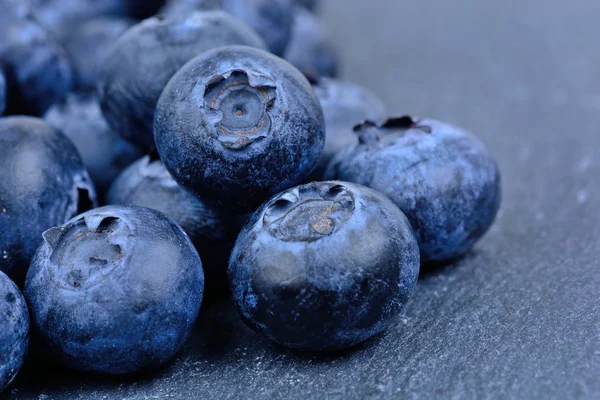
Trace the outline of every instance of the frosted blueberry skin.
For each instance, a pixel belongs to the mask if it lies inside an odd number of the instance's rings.
[[[157,149],[168,170],[179,183],[200,197],[234,207],[236,213],[253,210],[275,193],[295,185],[308,176],[318,161],[324,144],[325,132],[322,110],[309,83],[302,74],[287,62],[265,51],[241,46],[231,46],[207,52],[191,61],[173,77],[163,92],[158,103],[154,128]]]
[[[347,348],[364,341],[385,329],[398,313],[414,290],[419,272],[419,250],[412,228],[403,213],[386,197],[371,189],[350,183],[331,181],[312,183],[290,189],[273,197],[257,211],[238,237],[229,264],[229,279],[236,307],[247,325],[276,343],[295,349],[313,351],[329,351]]]
[[[96,90],[100,68],[110,48],[125,31],[133,24],[135,20],[117,17],[101,17],[94,19],[63,24],[57,33],[57,37],[64,47],[72,63],[75,75],[75,84],[77,91],[91,92]]]
[[[201,305],[204,283],[201,261],[189,238],[177,224],[157,211],[141,207],[105,206],[77,216],[64,225],[50,229],[44,233],[44,241],[36,253],[27,277],[25,295],[31,310],[32,319],[43,340],[62,363],[77,370],[111,374],[125,374],[153,369],[167,362],[183,345],[190,334]]]
[[[96,205],[96,191],[75,147],[66,136],[42,120],[31,117],[16,116],[0,118],[0,170],[2,174],[0,181],[0,269],[19,285],[23,283],[27,269],[34,254],[41,241],[41,236],[44,231],[56,225],[63,223],[79,213]]]
[[[308,77],[311,79],[316,79],[320,77],[335,77],[338,73],[338,56],[333,45],[329,40],[325,30],[318,19],[309,11],[302,7],[298,6],[294,8],[294,17],[292,25],[292,31],[290,40],[284,54],[284,58],[291,63]]]
[[[135,143],[145,150],[150,151],[154,146],[153,133],[152,129],[156,104],[164,87],[172,76],[191,59],[210,49],[233,44],[243,44],[264,49],[264,43],[256,33],[247,25],[222,11],[204,11],[169,18],[157,17],[148,19],[132,27],[119,38],[108,54],[102,65],[98,88],[102,110],[110,126],[126,139]]]
[[[3,114],[6,108],[6,82],[3,71],[0,68],[0,116]]]
[[[406,116],[390,119],[378,125],[368,121],[355,127],[359,143],[339,153],[329,164],[325,177],[350,181],[368,186],[385,194],[406,214],[416,232],[421,250],[421,258],[424,263],[446,262],[469,251],[489,228],[493,222],[500,205],[501,197],[500,173],[495,161],[482,142],[470,134],[449,124],[430,119],[419,119]]]
[[[29,342],[29,333],[30,325],[29,314],[26,303],[18,287],[5,274],[0,271],[0,380],[0,394],[10,384],[17,374],[23,363]]]
[[[64,50],[48,32],[34,17],[29,2],[22,0],[0,0],[0,25],[3,33],[0,37],[0,65],[5,75],[8,87],[7,114],[14,114],[39,116],[55,102],[63,98],[73,85],[73,75],[71,66]]]
[[[103,198],[111,184],[121,171],[143,155],[140,150],[117,134],[109,127],[102,114],[96,96],[70,93],[64,103],[57,103],[48,110],[44,116],[45,121],[61,131],[71,140],[78,150],[85,166],[96,187],[97,191]]]
[[[363,120],[383,120],[386,116],[386,106],[376,95],[360,85],[336,79],[322,78],[315,83],[313,87],[323,109],[326,128],[326,137],[325,146],[317,168],[311,176],[314,180],[322,180],[327,164],[336,154],[347,147],[355,144],[358,139],[352,128]]]
[[[206,290],[210,295],[217,296],[226,292],[227,284],[226,274],[228,261],[234,242],[246,219],[246,216],[236,216],[208,202],[203,201],[177,184],[160,160],[151,160],[150,156],[144,156],[122,172],[112,185],[108,195],[108,204],[133,205],[142,206],[158,210],[174,220],[189,236],[201,257],[205,273],[206,284]]]
[[[292,0],[170,0],[162,11],[167,15],[186,15],[195,10],[209,10],[220,9],[243,21],[253,28],[265,41],[270,52],[277,55],[283,55],[291,36],[291,28],[293,21]]]

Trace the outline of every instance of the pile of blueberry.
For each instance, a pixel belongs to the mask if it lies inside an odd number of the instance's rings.
[[[0,135],[0,391],[16,376],[27,350],[30,334],[39,336],[44,348],[57,360],[77,370],[114,374],[132,373],[156,368],[171,359],[189,338],[204,297],[232,297],[240,316],[253,330],[282,345],[305,351],[331,351],[353,346],[382,331],[395,318],[415,288],[420,267],[452,260],[470,250],[492,224],[500,204],[500,178],[497,165],[482,143],[469,133],[441,121],[405,116],[388,118],[383,102],[360,86],[335,79],[338,58],[312,11],[315,1],[281,0],[121,0],[0,0]]]

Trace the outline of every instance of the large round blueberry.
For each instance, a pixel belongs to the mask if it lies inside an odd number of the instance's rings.
[[[355,127],[359,143],[338,154],[328,166],[326,177],[356,182],[380,191],[392,199],[404,212],[412,223],[419,239],[422,262],[441,262],[450,260],[463,254],[473,247],[491,225],[499,208],[501,196],[500,177],[498,168],[492,156],[477,138],[454,126],[430,119],[417,119],[406,116],[387,120],[380,124],[368,121]]]
[[[89,20],[63,24],[57,35],[71,59],[75,74],[77,91],[95,91],[100,69],[110,48],[114,43],[134,22],[130,19],[115,17],[102,17]]]
[[[29,117],[0,117],[0,170],[2,174],[0,181],[0,269],[21,285],[29,264],[41,240],[41,233],[55,225],[61,224],[79,213],[88,209],[95,204],[96,194],[92,183],[76,149],[66,136],[40,119]]]
[[[18,287],[5,274],[0,271],[0,393],[8,386],[17,374],[23,362],[28,347],[29,339],[29,330],[30,326],[29,315],[26,303]]]
[[[264,51],[242,46],[231,46],[207,52],[191,61],[173,77],[163,92],[158,103],[154,128],[157,148],[164,163],[177,181],[200,196],[232,205],[237,213],[258,206],[271,195],[292,186],[308,176],[316,164],[323,147],[325,136],[322,110],[309,83],[299,71],[283,60]]]
[[[291,38],[284,54],[284,58],[295,66],[308,77],[314,79],[322,76],[333,77],[337,75],[338,69],[338,56],[323,27],[316,17],[309,11],[302,7],[295,7]]]
[[[7,78],[9,99],[7,113],[12,114],[40,115],[55,102],[61,99],[71,88],[73,81],[73,75],[72,70],[64,50],[37,21],[32,15],[28,2],[21,0],[3,0],[0,16],[0,26],[2,30],[0,37],[0,64]]]
[[[36,253],[27,277],[25,293],[32,315],[32,319],[42,338],[62,363],[79,370],[111,374],[124,374],[155,368],[167,362],[181,348],[191,332],[202,301],[204,281],[201,261],[189,238],[177,224],[157,211],[141,207],[107,206],[90,211],[74,218],[66,224],[44,232],[44,241]]]
[[[64,103],[58,103],[49,109],[44,117],[47,122],[62,131],[75,144],[92,179],[99,193],[103,194],[107,192],[112,182],[123,169],[142,156],[142,152],[136,147],[110,129],[103,116],[96,97],[92,95],[73,94],[69,95]]]
[[[177,184],[160,160],[151,160],[148,155],[134,163],[122,172],[112,185],[108,197],[109,204],[133,205],[148,207],[162,212],[179,224],[189,236],[201,256],[206,277],[208,291],[221,292],[226,285],[226,275],[228,259],[235,240],[243,224],[245,216],[237,216],[228,211],[201,200]]]
[[[235,303],[243,319],[252,329],[285,346],[302,350],[321,351],[343,349],[366,340],[384,329],[405,303],[415,287],[419,270],[419,250],[412,228],[403,213],[386,197],[371,189],[350,183],[330,181],[315,182],[288,190],[272,198],[255,213],[238,238],[230,259],[229,276]]]
[[[355,125],[365,120],[383,120],[386,115],[386,108],[382,100],[365,88],[353,83],[334,79],[322,78],[313,87],[323,109],[326,128],[326,143],[318,167],[313,174],[314,180],[322,180],[326,166],[333,156],[347,147],[356,143],[357,138],[352,129]]]
[[[0,114],[1,116],[4,112],[6,108],[6,81],[2,69],[0,69]]]
[[[133,27],[123,34],[109,52],[102,66],[99,87],[100,100],[104,114],[113,130],[147,150],[154,146],[152,127],[156,105],[162,91],[168,81],[183,65],[196,56],[207,50],[231,44],[242,44],[263,48],[264,44],[257,34],[248,26],[242,22],[221,11],[192,12],[194,13],[165,19],[159,17],[148,19]]]

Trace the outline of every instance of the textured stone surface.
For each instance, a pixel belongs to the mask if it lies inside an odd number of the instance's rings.
[[[327,0],[321,9],[342,55],[343,77],[365,85],[387,101],[390,111],[432,116],[477,132],[498,161],[503,177],[504,200],[495,226],[467,257],[446,268],[423,274],[416,291],[396,323],[385,334],[352,351],[329,357],[309,357],[274,347],[246,329],[227,304],[204,307],[197,332],[174,364],[151,376],[114,380],[72,374],[46,366],[43,362],[31,363],[8,391],[8,398],[86,399],[241,398],[430,398],[481,399],[492,398],[595,399],[600,397],[600,304],[598,300],[600,258],[600,183],[600,74],[599,23],[600,3],[589,0],[575,0],[567,5],[557,0],[461,0],[448,3],[434,0],[380,0],[375,2]],[[34,376],[32,368],[52,371]]]

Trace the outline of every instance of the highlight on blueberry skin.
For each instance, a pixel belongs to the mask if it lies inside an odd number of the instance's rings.
[[[103,197],[113,181],[123,169],[142,156],[142,152],[135,146],[122,138],[109,127],[101,112],[96,96],[92,95],[70,93],[64,102],[55,104],[45,113],[44,118],[46,122],[60,130],[72,141],[78,150],[99,194]]]
[[[0,65],[4,72],[8,86],[8,101],[6,113],[14,115],[18,114],[39,116],[55,102],[63,98],[73,85],[73,75],[71,66],[64,50],[46,29],[35,18],[28,2],[21,0],[0,0],[0,25],[3,33],[0,37]]]
[[[188,235],[201,256],[207,284],[206,290],[217,295],[226,292],[227,282],[226,274],[229,255],[238,234],[242,227],[245,216],[237,216],[210,203],[203,201],[177,184],[160,160],[153,160],[148,156],[144,156],[124,170],[114,182],[108,194],[108,204],[144,206],[160,211],[177,222]]]
[[[383,120],[386,116],[386,107],[382,100],[366,88],[354,83],[335,79],[321,78],[313,86],[315,93],[318,98],[323,109],[327,134],[324,149],[319,164],[311,177],[315,180],[322,180],[327,164],[340,151],[356,143],[356,134],[351,130],[355,125],[365,120]]]
[[[300,182],[310,174],[319,159],[325,141],[325,130],[322,110],[309,83],[301,73],[287,62],[264,51],[243,46],[230,46],[207,52],[191,61],[173,77],[163,92],[158,103],[154,128],[157,148],[161,158],[177,182],[201,197],[233,207],[236,213],[255,208],[272,195]]]
[[[20,285],[23,283],[29,263],[41,241],[41,235],[47,229],[63,223],[79,213],[96,205],[96,191],[75,147],[64,134],[38,118],[20,116],[0,118],[0,170],[2,174],[0,181],[0,269]]]
[[[385,194],[406,214],[416,232],[421,250],[421,258],[424,263],[433,263],[449,261],[462,255],[472,248],[491,226],[499,208],[501,199],[500,173],[496,162],[480,140],[461,129],[440,121],[403,116],[378,123],[368,121],[354,127],[358,143],[335,156],[328,166],[326,177],[350,181],[368,186]]]
[[[203,295],[204,280],[201,261],[189,238],[176,223],[157,211],[141,207],[105,206],[77,216],[64,225],[50,229],[43,234],[44,241],[38,250],[28,273],[25,290],[33,321],[43,340],[62,363],[77,370],[109,374],[125,374],[153,369],[169,361],[183,345],[189,336],[199,311]]]
[[[130,19],[119,17],[101,17],[88,20],[63,23],[56,34],[59,40],[64,47],[71,61],[75,76],[75,86],[78,91],[90,92],[95,91],[100,69],[108,52],[113,44],[135,21]]]
[[[132,141],[148,152],[154,147],[153,132],[153,123],[156,104],[165,86],[171,77],[191,59],[210,49],[235,44],[264,48],[264,43],[256,33],[248,25],[221,11],[205,11],[167,18],[160,16],[148,19],[132,27],[119,38],[109,52],[101,68],[98,88],[102,110],[111,127],[126,139]]]
[[[327,33],[318,19],[309,11],[303,7],[298,6],[294,8],[294,17],[292,25],[292,31],[290,40],[284,54],[284,58],[291,63],[308,77],[311,79],[316,79],[320,77],[335,77],[338,73],[338,56],[334,47],[327,37]]]
[[[26,303],[18,287],[5,274],[0,271],[0,394],[10,384],[17,374],[23,363],[28,348],[30,324],[29,314]]]
[[[230,259],[229,278],[236,307],[243,319],[252,329],[277,343],[295,349],[313,351],[329,351],[347,348],[362,342],[384,330],[398,313],[412,293],[417,281],[419,270],[419,250],[414,233],[406,217],[388,198],[369,188],[346,182],[329,181],[312,183],[290,189],[273,197],[258,210],[238,237]]]

